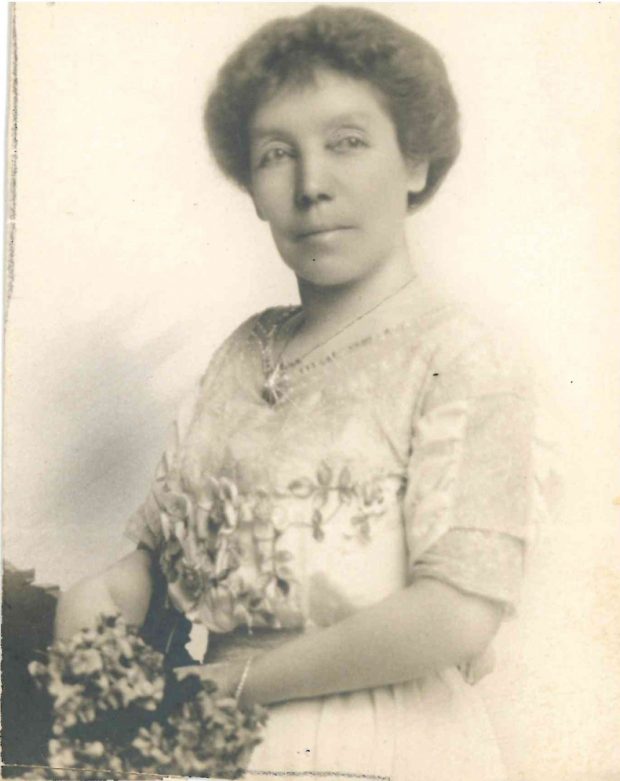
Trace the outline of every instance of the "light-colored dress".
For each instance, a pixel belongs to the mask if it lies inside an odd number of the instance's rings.
[[[534,469],[534,409],[526,375],[514,370],[512,357],[478,321],[460,307],[437,299],[418,283],[405,296],[390,325],[334,354],[326,354],[291,369],[288,396],[275,406],[263,400],[264,362],[271,355],[273,335],[295,312],[295,308],[272,308],[246,321],[217,351],[191,402],[182,409],[149,497],[129,522],[128,536],[156,550],[164,538],[172,516],[162,511],[162,492],[202,495],[217,492],[226,513],[218,581],[197,601],[190,574],[169,584],[171,600],[191,618],[207,625],[212,636],[236,638],[253,626],[257,638],[289,636],[282,630],[315,631],[378,601],[419,578],[437,578],[461,590],[500,602],[509,615],[517,602],[526,544],[537,502]],[[420,781],[500,781],[505,777],[493,733],[477,691],[454,668],[410,682],[272,706],[264,740],[251,757],[249,777],[265,778],[265,772]]]

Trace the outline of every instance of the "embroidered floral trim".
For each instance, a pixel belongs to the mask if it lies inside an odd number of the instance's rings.
[[[304,620],[296,599],[298,584],[291,566],[293,554],[282,547],[281,538],[285,530],[293,526],[308,527],[317,543],[323,542],[330,524],[344,507],[352,508],[345,537],[367,543],[371,538],[373,521],[385,513],[385,476],[365,482],[355,482],[346,466],[337,473],[326,463],[322,461],[314,477],[304,477],[291,481],[286,489],[270,493],[260,490],[248,495],[241,494],[234,482],[226,478],[206,477],[199,495],[170,476],[161,476],[155,496],[159,509],[163,540],[159,552],[160,565],[168,581],[168,591],[172,602],[192,620],[203,624],[212,631],[227,632],[240,625],[280,628],[300,626]],[[309,521],[290,520],[278,499],[310,499],[312,508]],[[388,475],[398,480],[399,492],[404,488],[402,475]]]
[[[288,486],[288,494],[301,499],[312,499],[313,509],[310,525],[314,539],[320,542],[325,538],[325,527],[345,505],[356,504],[356,512],[349,518],[352,529],[350,534],[344,533],[349,538],[357,537],[361,542],[368,542],[371,537],[371,521],[385,513],[385,497],[384,486],[385,476],[365,482],[354,482],[348,467],[343,467],[337,476],[327,462],[321,462],[314,479],[306,477],[292,481]],[[403,478],[399,475],[387,475],[395,478],[402,484]]]

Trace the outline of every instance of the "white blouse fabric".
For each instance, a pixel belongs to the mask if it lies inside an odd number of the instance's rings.
[[[516,366],[512,354],[479,321],[457,305],[442,303],[419,285],[408,295],[405,318],[341,351],[291,368],[289,395],[274,407],[263,400],[263,359],[274,330],[295,312],[290,308],[272,308],[246,321],[218,350],[193,397],[181,410],[149,496],[129,522],[128,536],[158,552],[171,524],[170,497],[220,492],[230,509],[228,536],[236,539],[239,561],[224,560],[221,579],[199,598],[183,576],[168,585],[173,604],[214,633],[242,633],[245,627],[308,631],[327,626],[421,578],[437,578],[460,590],[499,602],[510,616],[518,602],[524,555],[538,506],[535,449],[535,411],[527,373]],[[466,684],[455,668],[410,683],[271,706],[264,742],[253,753],[250,766],[263,779],[266,773],[316,773],[336,777],[390,778],[394,781],[502,781],[504,774],[494,738],[476,689]]]

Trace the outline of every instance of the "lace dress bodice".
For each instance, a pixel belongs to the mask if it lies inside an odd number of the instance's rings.
[[[192,620],[202,622],[211,632],[226,633],[238,627],[303,628],[329,625],[422,577],[438,578],[463,591],[496,600],[511,614],[517,601],[526,544],[536,510],[534,407],[525,372],[515,369],[511,353],[463,308],[432,299],[419,286],[408,298],[406,317],[340,351],[291,368],[288,395],[277,405],[267,404],[263,396],[265,351],[272,349],[269,340],[292,311],[286,308],[269,309],[243,323],[218,350],[190,400],[182,407],[148,498],[130,520],[127,533],[135,541],[161,551],[175,521],[175,502],[193,502],[199,517],[201,505],[218,503],[222,516],[217,577],[198,585],[196,571],[180,571],[168,587],[172,602]]]

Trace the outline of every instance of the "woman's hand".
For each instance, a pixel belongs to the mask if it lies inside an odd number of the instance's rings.
[[[409,587],[387,597],[381,602],[363,609],[329,627],[303,634],[291,641],[256,656],[245,677],[240,703],[264,705],[408,682],[465,663],[473,680],[477,680],[492,668],[492,657],[487,650],[501,620],[502,609],[491,601],[464,593],[440,581],[428,578],[417,581]],[[245,660],[228,664],[199,665],[183,668],[178,673],[183,677],[192,674],[215,681],[223,695],[234,697],[245,668]]]

